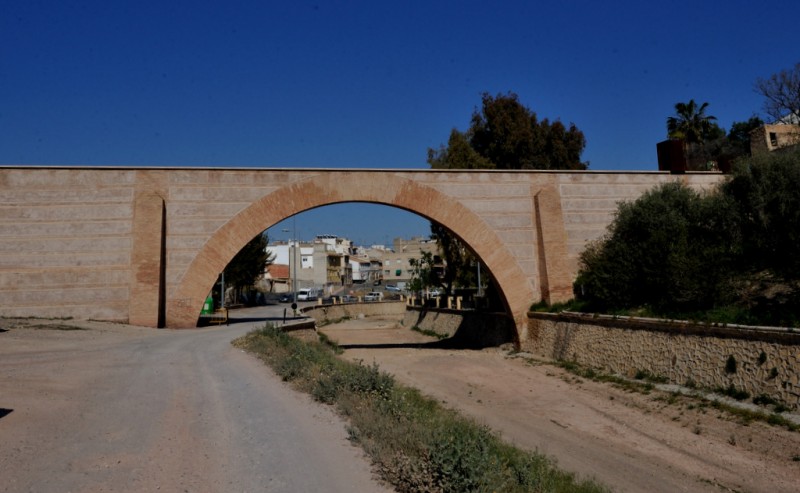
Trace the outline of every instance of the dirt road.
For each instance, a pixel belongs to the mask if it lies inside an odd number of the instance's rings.
[[[398,379],[485,423],[519,446],[538,450],[554,457],[564,469],[595,478],[621,492],[714,492],[727,491],[775,493],[800,491],[800,434],[754,422],[746,425],[712,408],[659,391],[646,395],[578,378],[552,365],[534,364],[499,349],[477,351],[426,349],[409,346],[432,340],[422,335],[397,326],[395,321],[370,318],[322,327],[322,331],[347,349],[344,356],[369,363],[375,362]]]
[[[95,323],[80,323],[88,330],[56,330],[74,322],[16,321],[2,318],[0,330],[0,492],[54,492],[157,491],[219,492],[390,491],[373,480],[366,458],[347,441],[344,423],[327,409],[290,390],[260,362],[230,345],[231,339],[250,330],[248,325],[186,331],[155,330]],[[29,327],[48,324],[49,328]]]
[[[230,346],[230,340],[261,323],[251,322],[229,327],[183,331],[156,330],[97,323],[62,323],[85,326],[87,330],[59,330],[60,322],[0,320],[0,334],[0,492],[214,491],[390,491],[373,480],[365,457],[347,442],[343,422],[327,409],[290,390],[260,362]],[[347,348],[345,357],[377,363],[397,378],[492,427],[513,443],[554,456],[562,468],[595,478],[621,492],[797,492],[800,475],[800,434],[756,423],[744,425],[715,410],[657,392],[647,395],[581,379],[549,365],[535,364],[500,349],[461,351],[410,347],[431,339],[397,326],[395,320],[365,319],[325,327],[321,330]],[[17,328],[17,324],[34,325],[50,324],[50,328]]]

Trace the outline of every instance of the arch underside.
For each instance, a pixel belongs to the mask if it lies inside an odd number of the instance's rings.
[[[281,188],[259,199],[233,217],[211,236],[188,267],[174,293],[167,302],[166,323],[168,327],[194,327],[202,305],[209,290],[231,258],[254,236],[282,220],[309,209],[344,202],[368,202],[401,208],[440,223],[469,245],[494,277],[505,301],[508,312],[514,316],[518,331],[524,330],[524,316],[531,301],[535,299],[531,282],[524,274],[511,253],[493,230],[476,214],[455,199],[427,186],[402,177],[382,175],[380,181],[371,175],[340,173],[317,175]]]

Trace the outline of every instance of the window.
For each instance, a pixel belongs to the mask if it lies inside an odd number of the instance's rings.
[[[777,134],[774,132],[770,132],[769,135],[770,143],[772,147],[777,147],[778,143],[777,138]]]

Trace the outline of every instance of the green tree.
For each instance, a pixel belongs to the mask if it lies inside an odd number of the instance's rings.
[[[679,102],[675,106],[676,115],[667,118],[667,134],[670,139],[680,139],[693,144],[701,144],[706,141],[718,138],[724,135],[724,131],[715,123],[716,117],[707,114],[705,112],[710,103],[705,102],[698,106],[692,98],[688,103]]]
[[[794,121],[789,123],[800,123],[800,62],[791,69],[786,69],[765,79],[759,78],[754,85],[755,91],[765,98],[764,111],[775,121],[780,121],[793,116]]]
[[[244,246],[229,263],[225,268],[225,281],[227,285],[233,286],[238,289],[252,287],[257,279],[264,271],[264,269],[274,261],[275,256],[267,250],[268,240],[266,232],[259,234]]]
[[[446,228],[438,223],[431,222],[431,237],[437,240],[440,256],[447,262],[441,275],[439,284],[447,293],[451,293],[456,286],[463,287],[477,286],[477,276],[475,268],[478,260],[472,251]],[[488,282],[489,276],[482,272],[484,283]]]
[[[585,146],[585,136],[573,123],[567,128],[559,121],[551,122],[547,119],[539,121],[536,114],[520,102],[515,93],[493,96],[485,92],[482,96],[482,109],[473,113],[471,125],[468,132],[470,144],[478,153],[491,161],[497,169],[585,169],[589,166],[580,160],[580,156]]]
[[[742,322],[764,325],[791,326],[800,326],[800,259],[797,255],[797,246],[800,241],[800,151],[793,152],[771,153],[740,161],[731,179],[722,185],[721,189],[735,207],[741,233],[742,257],[739,263],[744,278],[738,287],[738,305],[745,308],[751,319]]]
[[[753,116],[744,122],[733,122],[727,136],[727,139],[731,149],[732,154],[737,156],[750,155],[750,132],[760,127],[765,123],[757,116]]]
[[[419,292],[432,287],[442,287],[441,279],[438,273],[436,258],[431,251],[422,251],[419,259],[412,258],[408,260],[412,268],[412,275],[409,284],[409,290],[413,292]]]
[[[494,164],[488,159],[480,155],[472,148],[466,135],[453,128],[449,139],[447,147],[441,146],[439,150],[428,149],[428,156],[427,160],[432,169],[491,169],[495,168]]]
[[[604,310],[649,306],[658,311],[669,310],[695,310],[708,308],[731,293],[732,271],[737,256],[734,220],[730,216],[730,207],[724,205],[725,196],[705,196],[679,183],[668,183],[651,190],[635,201],[621,204],[606,236],[590,245],[580,256],[580,270],[576,282],[576,292],[581,298],[590,302],[595,309]]]
[[[786,281],[800,281],[800,258],[797,254],[797,246],[800,242],[800,150],[789,153],[774,153],[756,156],[740,163],[729,181],[722,185],[721,191],[730,198],[740,222],[742,242],[745,257],[744,262],[750,272],[768,270]]]
[[[581,254],[579,274],[575,286],[576,295],[589,303],[592,310],[605,311],[649,306],[655,311],[669,316],[714,309],[722,307],[735,315],[730,322],[796,326],[800,321],[800,260],[796,254],[796,246],[800,241],[800,151],[781,153],[772,153],[738,160],[731,176],[711,192],[701,194],[677,183],[666,184],[648,192],[634,202],[622,204],[605,236],[592,244]]]
[[[483,92],[481,109],[473,112],[470,128],[464,134],[453,128],[446,147],[442,146],[438,149],[428,149],[428,164],[435,169],[568,169],[580,170],[588,168],[588,164],[581,161],[580,157],[585,145],[585,136],[573,123],[567,127],[559,121],[539,120],[536,114],[520,102],[516,93],[494,96]],[[442,278],[443,286],[449,293],[455,285],[466,287],[477,284],[473,266],[478,262],[471,250],[441,225],[431,223],[431,234],[439,240],[441,256],[445,259],[446,269]],[[482,279],[491,284],[490,277],[482,272]]]

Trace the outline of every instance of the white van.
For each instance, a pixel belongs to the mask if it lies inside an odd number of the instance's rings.
[[[367,294],[366,293],[364,300],[368,302],[375,301],[382,301],[383,297],[383,293],[381,292],[371,292]]]
[[[297,301],[303,301],[316,300],[319,296],[319,291],[315,288],[303,288],[297,291]]]

